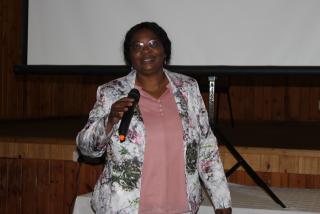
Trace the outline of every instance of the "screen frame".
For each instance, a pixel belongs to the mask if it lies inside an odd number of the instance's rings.
[[[14,72],[17,74],[38,74],[49,75],[55,74],[60,75],[67,74],[90,75],[104,75],[108,74],[113,75],[126,75],[131,69],[125,65],[27,65],[28,41],[28,30],[29,0],[22,0],[22,5],[21,11],[22,13],[22,22],[21,54],[21,64],[14,65]],[[295,75],[320,75],[320,66],[248,66],[235,66],[221,65],[199,66],[184,66],[168,65],[166,68],[174,72],[190,75],[202,76],[227,75],[288,75],[286,74]]]

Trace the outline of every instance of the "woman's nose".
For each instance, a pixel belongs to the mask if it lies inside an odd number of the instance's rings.
[[[144,52],[148,52],[152,49],[148,46],[150,45],[145,45],[142,50]]]

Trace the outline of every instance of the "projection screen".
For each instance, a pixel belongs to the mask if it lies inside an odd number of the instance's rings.
[[[201,66],[230,65],[320,66],[320,0],[176,0],[75,0],[29,0],[28,22],[27,65],[123,65],[122,44],[125,33],[132,26],[143,21],[155,21],[166,30],[172,42],[172,65]]]

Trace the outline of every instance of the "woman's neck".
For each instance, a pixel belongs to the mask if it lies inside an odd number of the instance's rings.
[[[152,96],[156,98],[158,98],[166,91],[166,87],[168,83],[168,80],[164,72],[160,72],[162,73],[159,73],[151,75],[145,75],[137,73],[136,80],[136,84],[142,88],[145,91]]]

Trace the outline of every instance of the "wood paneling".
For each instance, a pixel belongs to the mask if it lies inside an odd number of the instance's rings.
[[[80,191],[78,187],[82,187],[82,182],[81,185],[79,180],[78,182],[78,177],[80,169],[79,170],[79,165],[74,163],[74,162],[69,161],[65,161],[64,164],[64,174],[68,174],[69,175],[64,177],[64,200],[65,204],[63,213],[72,213],[75,196],[79,194]],[[96,182],[99,175],[96,175],[94,183],[89,184],[91,190]],[[86,191],[81,192],[83,193],[90,192],[86,190]],[[88,175],[92,174],[88,171]],[[95,169],[94,166],[93,169]]]
[[[15,117],[19,117],[23,116],[23,77],[18,77],[14,75],[12,66],[20,62],[21,50],[21,5],[19,0],[8,1],[4,0],[0,0],[0,103],[0,112],[1,118],[5,117],[8,118]]]
[[[4,175],[8,177],[7,187],[8,191],[6,193],[6,208],[5,213],[21,213],[22,209],[22,202],[21,204],[22,196],[22,164],[22,160],[21,159],[15,160],[17,159],[8,159],[6,163],[7,167],[7,173]]]
[[[245,147],[235,147],[241,155],[255,171],[261,172],[289,174],[316,175],[320,175],[320,150],[308,150],[286,149],[263,148]],[[224,146],[220,146],[220,152],[225,169],[229,169],[236,163],[235,159]],[[241,167],[237,170],[242,171],[244,170]]]
[[[37,193],[38,192],[34,191],[37,187],[37,179],[35,179],[35,175],[37,175],[37,160],[28,159],[23,161],[22,162],[22,178],[24,178],[22,183],[21,202],[21,207],[23,207],[23,213],[32,214],[36,213],[37,211],[37,201],[35,200],[37,197]]]
[[[4,159],[0,158],[0,200],[0,213],[5,213],[6,208],[7,204],[5,199],[7,198],[8,189],[8,185],[7,168],[6,159]]]
[[[0,141],[0,213],[8,214],[15,213],[72,213],[73,205],[77,195],[93,191],[93,188],[103,169],[103,165],[90,165],[82,163],[72,162],[75,146],[73,140],[64,140],[60,142],[56,139],[31,139],[17,142]],[[269,186],[282,187],[307,188],[320,188],[320,151],[316,150],[304,150],[240,147],[235,147],[239,152],[257,173]],[[229,182],[248,185],[256,185],[242,168],[238,168],[229,178]],[[225,169],[229,169],[235,163],[235,159],[224,146],[220,146],[220,153]]]
[[[280,173],[302,174],[315,175],[320,175],[320,150],[314,150],[291,149],[269,148],[247,147],[241,147],[237,146],[236,149],[255,171],[263,172]],[[17,142],[12,138],[10,142],[9,138],[4,140],[0,139],[0,158],[33,159],[38,159],[54,161],[55,160],[61,160],[72,161],[76,147],[74,139],[62,139],[64,140],[42,138],[42,140],[39,138],[33,138]],[[223,162],[225,169],[231,168],[236,162],[236,161],[229,151],[221,144],[220,149],[221,158]],[[56,172],[62,172],[65,166],[59,166],[53,165],[49,167],[52,169],[61,168]],[[88,180],[95,180],[96,174],[93,179],[88,176]],[[82,172],[85,174],[87,169],[85,167]],[[39,167],[40,170],[47,170],[47,169]],[[29,173],[23,171],[21,173]],[[243,170],[241,167],[239,170]]]
[[[26,141],[21,141],[17,142],[10,140],[5,140],[7,141],[0,140],[0,157],[13,158],[36,159],[59,160],[72,160],[73,156],[73,152],[75,149],[75,140],[54,140],[42,139],[42,142],[38,139],[32,139],[35,141],[31,141],[31,138]]]
[[[1,187],[0,202],[0,213],[6,214],[19,213],[37,213],[41,214],[50,213],[72,213],[73,205],[76,195],[93,191],[94,185],[102,170],[102,166],[95,166],[76,163],[71,161],[55,160],[14,159],[13,159],[0,158]],[[257,171],[257,173],[269,186],[278,187],[307,188],[320,188],[320,175],[312,175],[291,173],[269,172],[261,172]],[[238,170],[229,177],[229,182],[248,185],[256,185],[245,171]],[[10,181],[6,180],[10,177]]]
[[[49,202],[50,204],[49,196],[50,176],[50,170],[49,166],[50,160],[43,160],[41,161],[37,161],[37,171],[35,175],[32,176],[37,179],[37,190],[35,199],[37,204],[38,213],[49,213]]]
[[[102,169],[102,166],[90,166],[69,161],[57,160],[14,159],[0,158],[1,181],[0,208],[0,213],[6,214],[19,213],[37,213],[41,214],[52,213],[72,213],[73,205],[76,195],[92,191],[95,183]],[[84,167],[86,169],[84,174],[83,171]]]
[[[63,213],[64,207],[64,178],[64,161],[50,161],[49,164],[50,171],[49,172],[49,177],[50,185],[49,190],[50,192],[49,197],[49,201],[51,201],[51,203],[49,203],[49,213]]]
[[[260,178],[264,180],[267,185],[271,187],[297,188],[312,188],[316,189],[320,188],[320,182],[319,184],[320,176],[320,175],[307,175],[303,174],[287,173],[280,173],[260,172],[258,170],[257,174]],[[235,171],[228,179],[229,182],[246,185],[256,185],[252,179],[250,177],[245,171]]]

